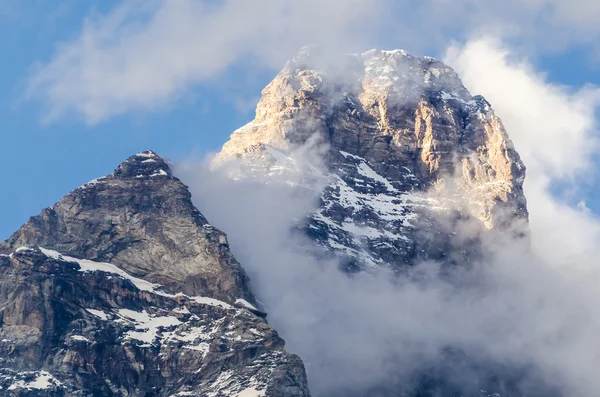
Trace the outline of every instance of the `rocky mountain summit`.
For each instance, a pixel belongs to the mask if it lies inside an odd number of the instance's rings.
[[[351,54],[341,60],[325,61],[317,49],[307,48],[286,66],[264,90],[253,121],[233,133],[214,161],[215,168],[242,164],[233,170],[236,178],[247,177],[270,179],[299,172],[306,176],[310,187],[320,177],[325,179],[319,209],[305,222],[306,234],[329,252],[345,257],[347,269],[411,265],[423,260],[463,261],[466,254],[461,247],[468,246],[486,230],[508,231],[517,236],[527,235],[527,208],[522,186],[526,170],[500,120],[484,97],[471,95],[451,68],[429,57],[414,57],[401,50],[387,51],[372,50],[361,54]],[[318,160],[305,158],[307,152],[320,153]]]
[[[442,265],[444,277],[456,267],[484,263],[491,241],[495,244],[502,239],[527,246],[529,229],[527,206],[523,188],[526,169],[501,122],[485,98],[472,95],[450,67],[430,57],[414,57],[403,51],[370,51],[334,59],[314,48],[307,48],[284,68],[264,90],[257,107],[255,119],[235,132],[213,160],[212,168],[234,180],[249,180],[266,184],[283,184],[301,192],[314,191],[316,199],[314,210],[296,225],[318,252],[338,258],[342,269],[349,273],[367,273],[390,268],[400,277],[421,263],[432,261]],[[481,351],[469,351],[450,344],[417,365],[408,379],[395,375],[393,358],[381,365],[390,371],[385,380],[359,388],[341,391],[340,396],[424,397],[443,396],[545,397],[562,395],[537,377],[534,364],[498,362]],[[419,302],[397,302],[402,304],[419,306]]]
[[[0,395],[13,396],[203,396],[210,397],[309,396],[303,364],[299,358],[286,352],[283,341],[264,319],[265,315],[258,309],[245,272],[229,250],[226,235],[212,226],[192,204],[187,187],[173,176],[167,163],[153,152],[148,151],[130,157],[110,175],[93,181],[75,190],[28,222],[8,240],[0,244]]]
[[[195,295],[209,296],[229,301],[241,298],[256,304],[249,289],[247,276],[229,250],[226,235],[211,226],[191,202],[191,195],[186,186],[173,176],[165,161],[152,152],[144,152],[126,159],[111,175],[94,180],[70,193],[52,207],[43,210],[39,216],[34,217],[5,242],[0,243],[0,252],[9,253],[22,246],[37,246],[51,248],[63,254],[95,261],[112,263],[130,274],[164,286],[166,290]]]
[[[173,174],[168,162],[149,150],[128,158],[112,174],[87,183],[31,219],[0,246],[0,396],[111,396],[310,397],[303,361],[284,349],[284,342],[269,324],[242,265],[234,258],[226,235],[212,225],[192,203],[189,189]],[[253,121],[233,133],[212,165],[233,179],[251,179],[268,184],[280,183],[315,198],[314,209],[293,225],[320,255],[338,259],[345,281],[385,267],[399,275],[426,260],[454,266],[474,263],[485,254],[485,241],[501,237],[527,241],[527,208],[522,186],[526,170],[499,118],[484,97],[471,95],[451,68],[429,57],[413,57],[403,51],[370,51],[334,59],[307,47],[265,88]],[[561,395],[537,381],[535,368],[524,362],[517,368],[451,345],[425,358],[409,377],[394,377],[396,346],[384,360],[387,380],[356,389],[353,384],[329,395],[399,397],[552,397]]]

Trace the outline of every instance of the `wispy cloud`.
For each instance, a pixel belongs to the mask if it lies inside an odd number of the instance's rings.
[[[185,176],[201,209],[210,220],[229,234],[232,249],[251,275],[259,297],[267,305],[270,321],[287,341],[289,350],[300,354],[307,366],[313,396],[370,395],[366,390],[392,384],[400,394],[413,373],[439,360],[439,351],[448,346],[459,347],[471,357],[518,368],[532,365],[538,372],[534,372],[536,393],[542,393],[543,382],[559,388],[564,395],[581,397],[594,395],[600,388],[596,370],[600,364],[600,348],[597,343],[600,295],[597,286],[600,281],[597,259],[600,254],[600,221],[582,206],[570,207],[554,197],[549,189],[555,181],[576,182],[580,172],[590,172],[598,132],[594,113],[597,107],[598,90],[592,87],[575,92],[548,82],[543,75],[496,40],[482,39],[451,48],[446,58],[461,74],[472,92],[486,95],[501,117],[529,169],[526,186],[531,216],[533,252],[523,252],[511,243],[492,241],[494,253],[478,270],[464,276],[457,286],[438,276],[436,265],[425,264],[416,268],[418,283],[411,278],[392,279],[388,273],[348,276],[338,270],[336,264],[313,258],[301,249],[303,243],[288,233],[293,224],[314,208],[319,197],[298,195],[278,184],[266,184],[229,180],[210,173],[201,167],[188,169]],[[455,374],[457,383],[467,385],[469,371],[459,368]]]
[[[38,69],[29,80],[28,95],[41,97],[48,104],[47,122],[69,113],[81,114],[88,123],[96,123],[110,117],[133,111],[147,111],[167,104],[191,86],[215,77],[240,60],[251,57],[260,60],[259,64],[278,68],[303,45],[314,42],[351,49],[353,45],[363,42],[364,29],[354,29],[364,23],[375,23],[379,0],[310,0],[299,2],[284,2],[277,0],[264,0],[257,2],[227,0],[219,3],[202,1],[183,0],[142,2],[130,0],[103,17],[88,19],[79,37],[73,42],[62,44],[51,61]]]
[[[593,263],[600,253],[600,220],[580,208],[574,208],[555,198],[553,190],[559,184],[565,189],[575,189],[583,182],[589,181],[591,174],[595,172],[594,163],[600,139],[600,127],[596,115],[600,108],[600,88],[591,85],[575,91],[569,88],[548,82],[542,73],[536,72],[526,60],[511,60],[510,50],[493,38],[474,39],[463,46],[452,47],[447,53],[446,62],[454,66],[466,85],[472,92],[484,95],[490,102],[505,125],[510,136],[528,168],[524,189],[528,199],[534,249],[549,263],[576,265]]]
[[[380,0],[309,0],[292,2],[275,0],[244,1],[240,0],[202,1],[184,0],[126,0],[107,14],[88,17],[76,39],[59,45],[52,59],[41,64],[29,78],[27,96],[41,100],[46,107],[45,120],[50,122],[68,114],[80,116],[90,125],[129,112],[146,112],[169,105],[191,87],[216,77],[237,63],[252,59],[252,66],[278,69],[303,46],[309,44],[324,44],[339,52],[365,49],[378,46],[379,38],[416,52],[424,48],[445,48],[451,39],[464,39],[474,33],[484,33],[515,40],[523,51],[555,50],[571,44],[596,46],[600,35],[600,3],[586,0],[427,0],[423,2]]]

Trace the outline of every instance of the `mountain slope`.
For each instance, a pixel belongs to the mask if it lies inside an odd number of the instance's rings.
[[[402,360],[414,338],[427,346],[430,340],[393,334],[396,329],[411,329],[412,317],[397,319],[410,325],[405,327],[394,324],[382,333],[376,320],[418,310],[421,305],[442,306],[462,294],[461,285],[465,285],[465,296],[486,296],[486,283],[477,286],[479,271],[490,259],[490,251],[508,240],[515,251],[528,245],[528,212],[523,187],[526,169],[500,120],[484,97],[471,95],[451,68],[429,57],[413,57],[403,51],[370,51],[335,59],[309,47],[287,65],[264,90],[253,121],[234,132],[212,162],[213,171],[224,172],[231,180],[248,180],[266,185],[279,185],[302,195],[308,189],[318,198],[311,212],[294,223],[304,238],[292,241],[290,250],[305,250],[305,237],[311,242],[308,251],[315,251],[318,265],[323,256],[336,258],[355,283],[372,280],[395,273],[390,282],[400,289],[407,287],[407,294],[377,295],[382,299],[406,296],[424,300],[394,302],[401,310],[388,305],[385,311],[372,302],[349,309],[331,310],[340,322],[361,326],[361,317],[373,322],[373,332],[350,340],[368,342],[359,349],[381,372],[359,382],[335,382],[334,394],[325,380],[321,384],[324,390],[312,390],[317,395],[404,397],[465,396],[539,397],[560,396],[537,371],[533,362],[491,357],[485,346],[473,347],[457,336],[451,336],[418,356],[413,364]],[[365,369],[358,356],[344,355],[351,363],[322,360],[339,366],[330,372],[356,378],[355,368]],[[426,290],[432,283],[432,303],[426,293],[411,295],[411,289]],[[443,320],[430,319],[432,329],[444,328]],[[314,340],[336,344],[336,335]],[[370,335],[382,335],[382,343],[370,343]],[[356,286],[352,286],[363,300],[371,299]],[[342,298],[331,306],[356,301]],[[306,341],[296,335],[295,346]],[[372,317],[358,310],[377,312]],[[338,332],[356,332],[335,327]],[[372,358],[375,350],[382,357]],[[436,266],[417,266],[433,262]],[[308,369],[315,363],[307,361]]]
[[[326,180],[319,208],[305,225],[307,235],[328,250],[346,258],[348,269],[411,265],[423,260],[446,260],[453,263],[465,261],[464,246],[470,246],[483,231],[494,229],[522,236],[527,234],[527,209],[522,187],[525,168],[499,119],[484,98],[470,94],[452,69],[431,58],[415,58],[402,51],[372,51],[350,55],[333,63],[322,62],[317,50],[308,48],[284,68],[264,90],[254,120],[234,133],[213,162],[216,167],[242,166],[232,168],[236,178],[245,177],[271,180],[284,174],[303,173],[309,181],[320,176]],[[321,168],[302,166],[306,151],[321,152]],[[311,158],[308,163],[318,164]]]
[[[431,58],[415,58],[402,51],[370,51],[333,60],[316,49],[304,49],[265,89],[254,120],[234,133],[212,164],[233,179],[250,179],[319,198],[311,211],[293,225],[316,255],[316,265],[338,263],[346,273],[333,270],[356,291],[362,281],[373,280],[366,290],[376,295],[366,306],[338,295],[330,302],[283,290],[298,282],[316,282],[310,268],[268,298],[292,302],[282,307],[295,308],[295,298],[323,305],[314,312],[288,310],[277,315],[292,317],[292,327],[327,334],[294,347],[327,357],[308,369],[323,372],[321,387],[332,373],[338,376],[332,387],[316,390],[317,395],[404,397],[552,397],[562,395],[546,385],[528,360],[494,360],[482,345],[473,350],[451,338],[420,353],[409,338],[380,332],[378,318],[397,316],[395,305],[406,305],[417,311],[421,302],[389,301],[379,310],[377,300],[397,296],[376,293],[378,277],[386,276],[385,293],[411,280],[402,278],[425,261],[440,263],[442,276],[460,294],[461,276],[486,261],[487,244],[504,238],[527,244],[527,208],[522,186],[526,170],[500,121],[485,98],[471,95],[451,68]],[[276,397],[309,396],[305,371],[301,359],[284,351],[284,342],[264,319],[245,272],[231,252],[226,235],[213,227],[191,203],[189,189],[174,177],[167,163],[151,151],[131,156],[110,175],[83,185],[27,223],[0,246],[0,395]],[[289,247],[295,255],[274,255],[274,265],[295,265],[294,257],[312,258],[304,245]],[[349,336],[367,329],[369,338],[382,339],[359,347],[360,338]],[[331,356],[340,351],[327,345],[337,338],[348,353],[339,360]],[[340,279],[326,278],[317,284],[336,292]],[[342,360],[350,361],[330,372],[326,365]],[[267,282],[281,282],[281,266]],[[365,308],[378,310],[375,316],[360,316]],[[243,248],[251,251],[269,247],[268,243]],[[332,316],[324,328],[314,322]],[[330,304],[347,306],[330,312]],[[358,372],[375,363],[367,375]],[[370,300],[363,290],[357,299]],[[354,365],[366,356],[367,365]],[[283,235],[286,227],[272,228]],[[398,321],[411,323],[410,315]],[[312,293],[310,286],[298,291]]]
[[[303,364],[299,358],[284,351],[283,341],[264,319],[265,314],[258,310],[246,274],[229,250],[225,235],[210,225],[191,203],[189,191],[172,173],[165,161],[152,152],[143,152],[122,163],[113,174],[80,187],[27,223],[0,247],[0,395],[23,396],[309,396]]]
[[[42,211],[40,215],[32,218],[18,231],[5,242],[0,243],[0,252],[9,253],[21,246],[40,246],[54,249],[63,254],[86,259],[112,263],[135,276],[164,285],[166,289],[193,295],[205,295],[229,301],[236,298],[242,298],[254,303],[254,298],[249,290],[248,278],[229,250],[226,235],[212,227],[192,203],[189,191],[178,179],[172,176],[169,166],[153,152],[144,152],[126,159],[111,175],[97,179],[73,191],[53,206]]]

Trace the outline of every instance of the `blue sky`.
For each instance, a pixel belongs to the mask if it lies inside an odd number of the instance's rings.
[[[253,118],[253,111],[249,108],[241,110],[236,104],[226,100],[226,93],[213,87],[195,89],[190,96],[173,107],[148,114],[119,117],[101,124],[90,126],[75,120],[64,119],[50,125],[43,123],[39,104],[23,99],[22,87],[30,69],[38,62],[50,58],[58,42],[64,41],[77,34],[86,15],[97,10],[103,2],[95,1],[83,6],[83,2],[73,2],[55,22],[44,26],[44,14],[53,10],[48,2],[38,2],[39,9],[32,14],[30,10],[14,9],[15,13],[0,21],[0,52],[10,55],[0,67],[0,116],[2,128],[0,166],[7,171],[0,178],[4,188],[0,198],[0,239],[6,238],[31,216],[57,201],[68,192],[91,179],[111,172],[122,161],[130,155],[150,148],[175,161],[218,150],[231,132]],[[256,97],[271,77],[265,73],[257,84],[250,84],[248,95]],[[236,80],[236,74],[228,77]]]
[[[0,160],[2,193],[0,197],[0,239],[6,238],[31,216],[60,199],[66,193],[89,180],[110,172],[129,155],[145,149],[153,149],[163,156],[176,161],[218,150],[230,133],[253,118],[253,107],[263,87],[270,81],[284,61],[301,46],[322,39],[353,51],[372,47],[405,48],[416,54],[443,57],[447,45],[468,38],[469,31],[442,31],[420,42],[392,23],[386,31],[361,27],[356,38],[349,37],[343,20],[326,31],[316,27],[323,22],[315,21],[315,35],[307,34],[305,26],[311,23],[303,13],[296,30],[293,18],[271,35],[293,35],[293,40],[268,42],[268,50],[257,47],[263,37],[246,42],[236,37],[236,44],[227,41],[206,52],[207,57],[230,52],[239,52],[214,64],[195,59],[190,60],[196,67],[164,97],[152,102],[134,96],[96,118],[83,111],[70,99],[52,97],[47,86],[52,84],[70,89],[69,80],[79,70],[66,67],[54,72],[41,86],[30,90],[32,78],[58,58],[65,43],[76,46],[85,24],[93,21],[92,35],[109,29],[106,17],[124,4],[137,2],[67,0],[59,3],[42,0],[16,1],[0,0],[0,50],[4,55],[0,67]],[[565,85],[573,92],[586,85],[600,83],[600,68],[595,49],[585,40],[576,38],[553,49],[524,32],[522,37],[510,37],[519,56],[525,56],[538,72],[546,73],[547,82]],[[600,208],[593,176],[582,184],[577,200],[583,199],[591,209]],[[153,19],[158,9],[150,7],[145,14],[119,22],[125,29],[115,34],[125,42],[130,38],[131,19],[143,24]],[[198,24],[227,23],[227,13],[216,14],[207,8],[199,11]],[[105,95],[99,99],[93,98],[95,88],[73,96],[104,106],[114,98]],[[213,41],[220,35],[219,27],[211,31],[192,31],[201,40]],[[48,107],[67,110],[48,120]],[[376,22],[381,14],[365,17],[365,25]],[[347,15],[353,32],[356,28],[356,15]],[[161,0],[151,0],[152,5],[160,8]],[[112,42],[107,41],[101,49],[111,48]],[[219,1],[211,1],[207,7],[218,5]],[[253,51],[245,51],[246,44]],[[341,43],[341,38],[351,41]]]

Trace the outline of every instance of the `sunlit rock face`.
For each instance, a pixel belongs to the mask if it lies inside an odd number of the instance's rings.
[[[186,186],[172,174],[169,165],[153,152],[148,151],[132,156],[121,164],[112,174],[92,181],[74,190],[50,208],[44,209],[40,215],[33,217],[19,230],[5,242],[0,244],[0,252],[10,253],[20,246],[40,246],[54,249],[64,254],[87,259],[113,263],[135,276],[159,283],[174,291],[195,295],[210,296],[224,300],[243,298],[254,303],[254,298],[249,290],[247,276],[229,250],[226,235],[212,226],[191,202],[191,195]]]
[[[319,207],[303,225],[307,235],[321,246],[343,258],[347,268],[352,271],[382,266],[400,267],[424,260],[441,260],[451,263],[465,262],[478,253],[473,248],[486,230],[509,231],[512,236],[523,237],[527,235],[527,210],[523,187],[525,168],[500,120],[484,97],[471,95],[451,68],[429,57],[414,57],[401,50],[385,51],[373,50],[332,60],[314,48],[306,48],[280,72],[264,90],[253,121],[233,133],[214,161],[215,168],[229,166],[229,173],[236,178],[252,177],[272,181],[288,173],[301,173],[300,186],[322,189]]]
[[[28,222],[5,242],[0,243],[0,396],[184,396],[309,397],[306,375],[301,359],[284,351],[284,342],[268,324],[254,297],[248,276],[230,251],[226,235],[211,225],[193,204],[187,187],[173,175],[168,164],[154,152],[146,151],[130,157],[111,174],[93,181],[75,190]]]
[[[523,187],[525,167],[498,117],[485,98],[471,95],[451,68],[432,58],[412,56],[403,51],[371,51],[339,57],[322,52],[317,48],[306,48],[282,70],[263,91],[253,121],[234,132],[212,162],[213,169],[234,179],[287,187],[292,191],[315,198],[312,210],[296,220],[293,228],[302,238],[291,242],[319,258],[336,259],[352,281],[384,274],[401,285],[420,270],[419,264],[432,262],[441,279],[457,286],[473,281],[477,269],[485,264],[491,251],[500,246],[499,241],[510,240],[512,248],[528,243],[528,212]],[[423,353],[423,360],[412,367],[398,359],[381,357],[387,372],[370,384],[367,380],[362,386],[312,391],[318,395],[404,397],[464,396],[543,397],[561,395],[535,376],[535,366],[497,362],[483,352],[457,346],[446,346],[438,352]],[[400,357],[404,353],[401,347],[390,344],[389,349]],[[420,302],[396,302],[400,305],[419,307]],[[306,355],[310,378],[311,361]]]
[[[0,396],[167,396],[310,397],[302,359],[284,350],[284,342],[266,320],[245,271],[232,254],[226,235],[212,225],[192,203],[189,189],[173,174],[167,162],[149,150],[130,157],[111,174],[80,187],[34,217],[5,242],[0,243]],[[333,58],[309,47],[287,65],[264,90],[254,120],[231,135],[212,165],[235,179],[254,179],[261,183],[276,183],[315,198],[313,209],[293,225],[325,259],[336,258],[347,273],[389,269],[400,274],[422,262],[432,260],[449,266],[442,270],[475,263],[485,255],[487,241],[502,237],[527,241],[527,208],[522,186],[526,170],[501,123],[485,98],[471,95],[451,68],[431,58],[415,58],[402,51],[376,51]],[[393,359],[402,347],[390,346],[391,358],[382,357],[391,376],[360,388],[352,386],[317,395],[337,396],[428,397],[447,396],[558,397],[535,378],[535,369],[522,362],[516,368],[480,353],[451,346],[430,354],[408,376]]]

